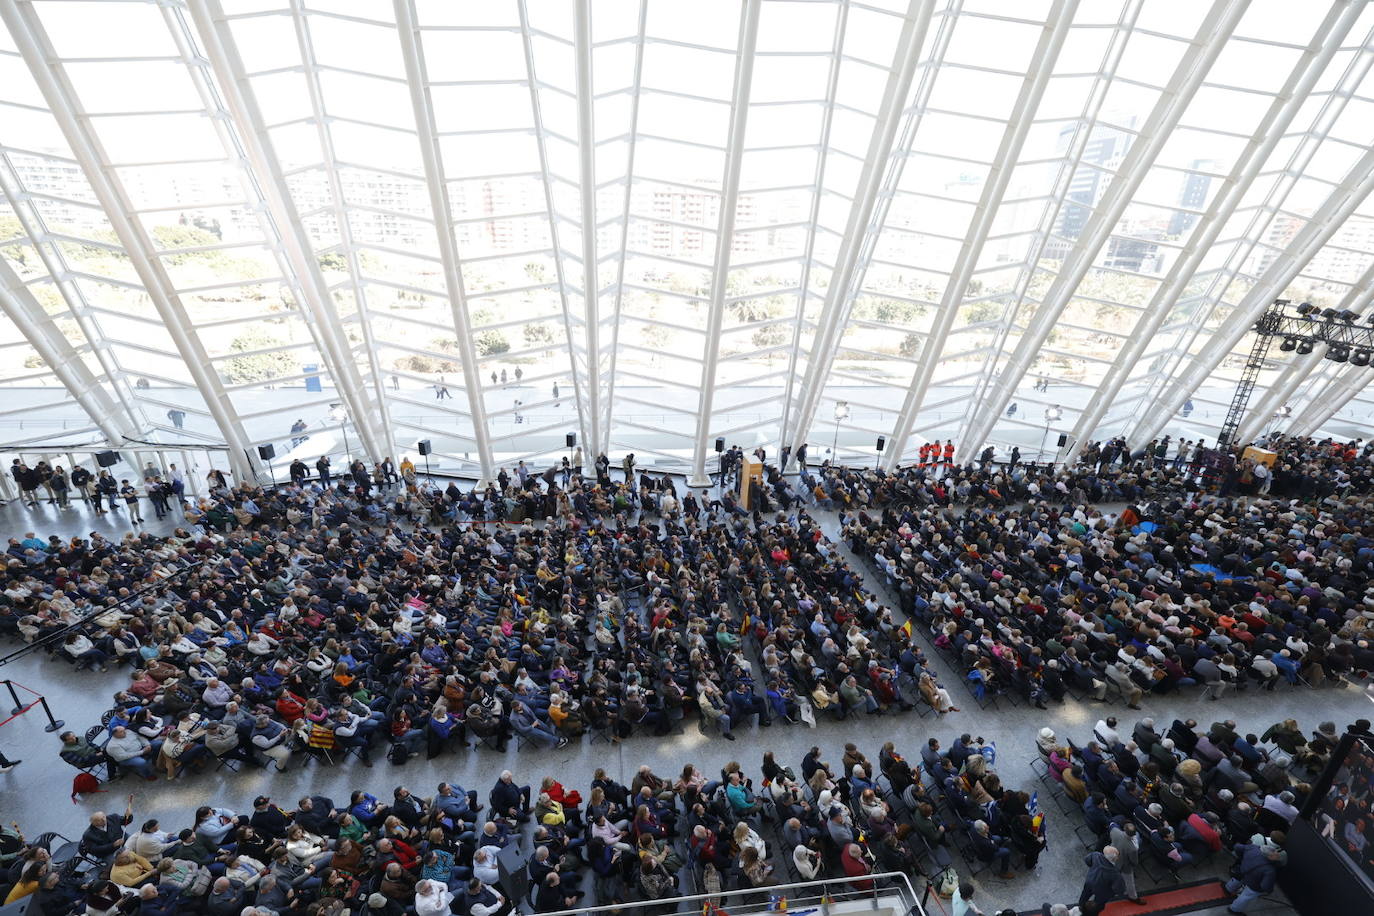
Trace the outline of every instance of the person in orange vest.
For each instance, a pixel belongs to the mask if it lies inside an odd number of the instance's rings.
[[[923,443],[919,448],[918,452],[919,456],[919,467],[924,468],[928,466],[929,452],[929,443]]]
[[[953,461],[955,450],[952,440],[947,439],[944,446],[943,453],[943,459],[945,467],[949,468],[953,466]]]

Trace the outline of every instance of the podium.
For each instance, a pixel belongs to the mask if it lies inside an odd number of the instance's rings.
[[[739,483],[738,501],[741,507],[746,510],[750,510],[750,484],[756,480],[761,487],[764,483],[763,472],[763,463],[751,455],[745,455],[742,459]]]
[[[1248,446],[1244,450],[1241,458],[1251,460],[1258,464],[1263,464],[1272,469],[1277,458],[1276,452],[1252,446]]]

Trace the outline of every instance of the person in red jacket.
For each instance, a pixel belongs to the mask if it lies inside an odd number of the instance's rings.
[[[856,843],[850,843],[845,845],[841,855],[841,863],[846,875],[853,879],[858,879],[870,874],[872,870],[863,854],[861,847]],[[851,880],[850,883],[853,888],[860,891],[868,891],[873,889],[874,884],[872,880]]]

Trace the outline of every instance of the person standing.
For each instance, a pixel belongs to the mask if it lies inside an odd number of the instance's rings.
[[[1275,884],[1280,860],[1283,854],[1279,847],[1270,845],[1260,846],[1242,843],[1234,846],[1233,851],[1239,860],[1233,868],[1232,877],[1226,882],[1225,889],[1227,893],[1236,897],[1227,908],[1228,913],[1238,914],[1246,912],[1253,901],[1272,890]]]
[[[138,493],[134,487],[126,478],[120,481],[120,495],[124,500],[130,513],[130,520],[134,523],[142,523],[143,520],[140,513]]]
[[[155,476],[147,487],[148,495],[153,506],[156,518],[160,520],[165,518],[171,511],[168,502],[171,491],[167,484],[159,476]]]
[[[73,486],[81,495],[81,497],[85,503],[90,504],[92,495],[90,486],[93,478],[89,470],[82,466],[79,466],[71,472],[70,481]]]
[[[172,408],[168,410],[166,415],[176,429],[184,429],[185,411],[178,408]]]
[[[300,458],[295,458],[289,466],[289,476],[293,484],[298,487],[302,487],[308,474],[308,468]]]
[[[326,456],[322,455],[317,461],[315,465],[318,473],[321,485],[327,489],[330,485],[331,480],[330,465],[330,459]]]
[[[56,466],[53,471],[53,475],[50,481],[51,486],[56,496],[58,507],[64,509],[70,508],[69,499],[69,483],[65,471],[62,466]]]
[[[523,371],[521,367],[517,366],[514,370],[514,377],[517,384],[519,384],[523,377]]]
[[[175,463],[171,463],[168,470],[169,478],[169,486],[171,491],[179,502],[182,499],[185,491],[185,480],[184,476]]]
[[[1094,852],[1085,857],[1084,863],[1089,867],[1078,902],[1080,908],[1085,907],[1090,900],[1096,903],[1098,910],[1104,908],[1109,902],[1122,894],[1125,885],[1121,872],[1117,865],[1120,855],[1116,847],[1108,845],[1100,852]]]
[[[801,471],[805,471],[807,466],[806,460],[808,444],[804,442],[797,448],[795,456]]]
[[[1139,837],[1134,822],[1128,820],[1118,824],[1113,824],[1110,831],[1110,844],[1120,852],[1118,866],[1124,885],[1124,893],[1133,903],[1140,904],[1144,903],[1138,892],[1134,870],[1139,863]]]
[[[100,496],[103,495],[109,507],[109,511],[117,511],[117,505],[116,498],[118,490],[118,484],[108,470],[102,470],[96,483],[97,492],[96,505],[97,514],[104,514],[100,504]]]
[[[622,461],[622,465],[626,482],[632,485],[635,463],[635,457],[633,453],[628,453]]]
[[[46,461],[39,461],[34,468],[38,481],[44,488],[48,496],[48,504],[55,504],[56,500],[55,494],[51,482],[52,470]]]
[[[561,400],[560,389],[557,381],[554,381],[552,385],[552,395],[555,400],[555,407],[561,407]]]
[[[446,384],[444,376],[440,376],[439,380],[434,386],[436,400],[441,400],[447,398],[451,398],[451,394]]]
[[[503,386],[507,384],[508,379],[507,370],[503,368],[500,372],[500,382]]]
[[[290,431],[292,436],[291,445],[293,449],[305,441],[308,437],[301,435],[307,428],[305,421],[299,418],[291,426]]]

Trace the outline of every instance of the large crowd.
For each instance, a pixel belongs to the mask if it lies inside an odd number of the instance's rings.
[[[503,751],[509,741],[552,747],[576,740],[619,742],[637,732],[665,734],[690,717],[731,740],[737,727],[928,710],[957,713],[963,687],[943,684],[919,647],[924,639],[956,660],[977,703],[1008,696],[1043,705],[1075,694],[1137,706],[1145,693],[1194,688],[1215,699],[1228,689],[1320,684],[1374,666],[1364,627],[1374,614],[1371,448],[1359,444],[1285,440],[1271,443],[1282,457],[1270,474],[1243,460],[1218,469],[1194,452],[1160,443],[1133,455],[1119,443],[1091,444],[1072,468],[1005,462],[929,463],[891,473],[798,463],[798,476],[768,465],[745,510],[726,489],[681,492],[671,478],[635,473],[631,457],[616,481],[603,455],[584,479],[579,459],[534,474],[522,464],[482,489],[447,488],[355,463],[341,477],[299,475],[281,488],[231,487],[217,474],[207,497],[182,503],[183,524],[168,536],[11,538],[0,586],[0,634],[49,644],[52,654],[79,667],[127,666],[128,680],[96,726],[62,735],[62,759],[103,778],[130,773],[151,780],[219,766],[289,769],[306,761],[436,756],[478,743]],[[839,510],[844,541],[900,595],[901,609],[888,608],[823,532],[811,508]],[[1005,871],[1010,847],[997,847],[989,862]],[[723,474],[740,473],[734,449]],[[1095,505],[1125,503],[1109,515]],[[973,826],[969,842],[987,851]]]
[[[962,913],[982,914],[973,876],[987,870],[1007,879],[1036,868],[1057,817],[1059,842],[1083,844],[1086,872],[1080,895],[1046,903],[1045,912],[1093,915],[1118,897],[1141,902],[1143,879],[1165,885],[1197,871],[1229,864],[1229,912],[1242,913],[1273,888],[1286,859],[1286,835],[1341,737],[1332,721],[1306,734],[1292,718],[1276,722],[1261,735],[1241,732],[1233,720],[1123,723],[1107,715],[1076,742],[1043,727],[1037,734],[1039,791],[1026,791],[997,769],[995,744],[965,734],[907,749],[887,741],[871,759],[852,742],[834,763],[816,746],[793,763],[765,751],[755,772],[734,761],[712,774],[688,762],[679,773],[661,774],[640,765],[627,787],[600,769],[587,787],[568,788],[549,775],[529,785],[502,771],[485,794],[443,781],[422,795],[403,784],[380,796],[356,789],[345,800],[310,793],[289,804],[259,795],[249,812],[205,804],[179,824],[134,816],[133,807],[93,813],[80,839],[65,847],[52,836],[0,835],[0,892],[8,904],[30,898],[44,916],[195,913],[259,916],[286,912],[498,916],[521,908],[548,913],[580,906],[616,907],[635,900],[673,911],[673,898],[689,894],[762,902],[778,884],[829,879],[832,896],[910,883],[953,897]],[[1339,783],[1326,806],[1367,804],[1367,784]],[[1331,819],[1344,843],[1347,816]],[[1369,736],[1367,719],[1346,728]]]

